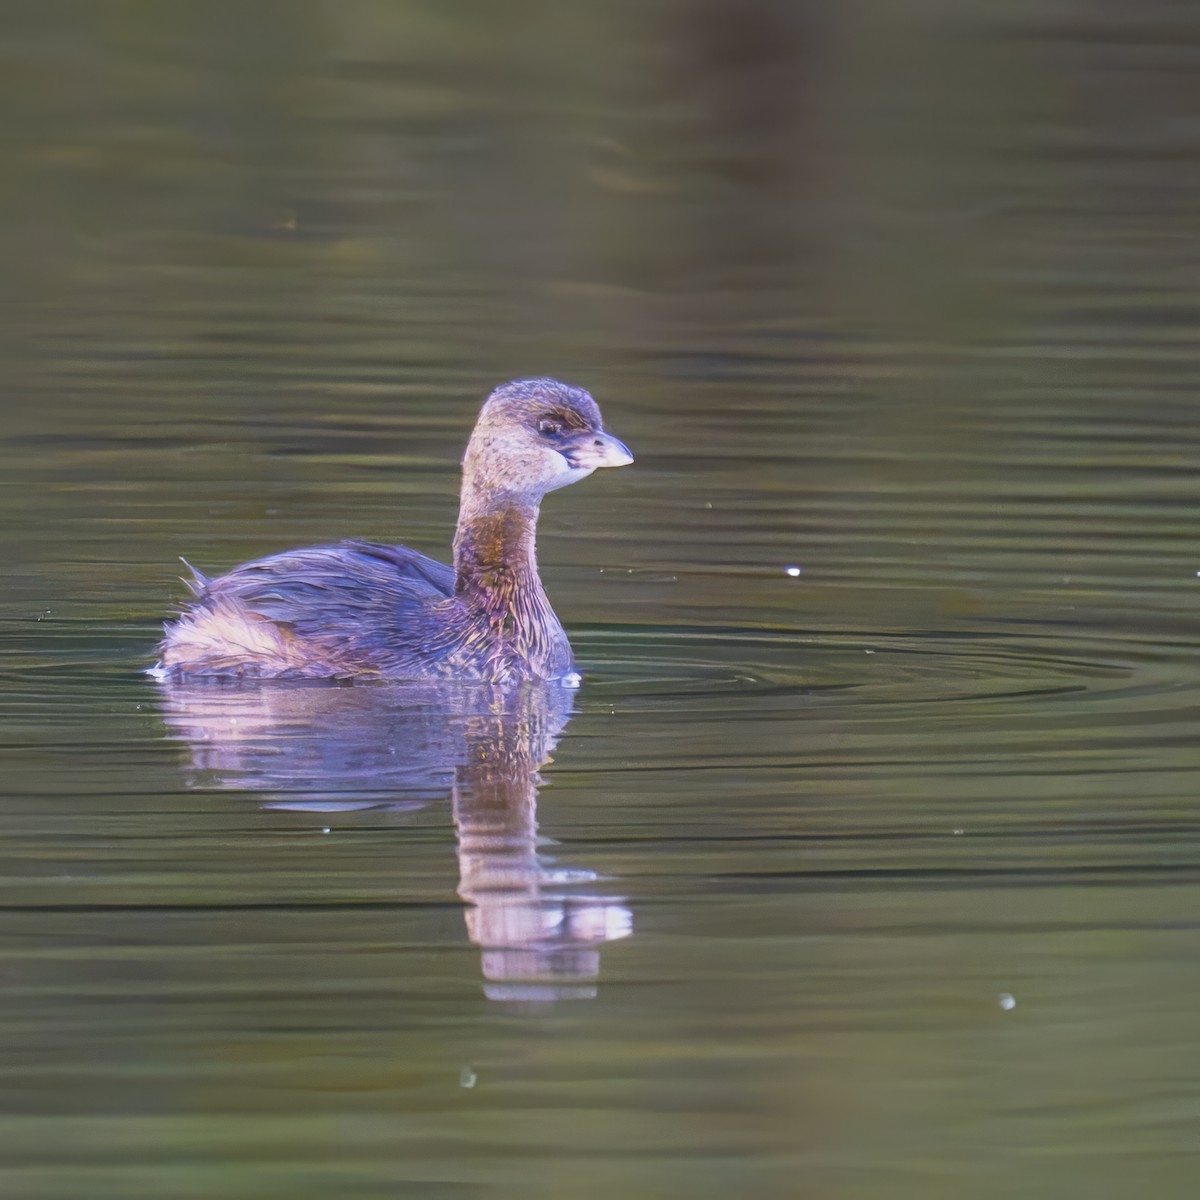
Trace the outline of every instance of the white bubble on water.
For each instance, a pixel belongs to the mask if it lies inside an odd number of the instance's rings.
[[[1010,1011],[1016,1007],[1016,1001],[1014,995],[1007,993],[1001,993],[998,999],[998,1002],[1001,1009],[1005,1011]]]

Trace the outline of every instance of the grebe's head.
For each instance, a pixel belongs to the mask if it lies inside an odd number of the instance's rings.
[[[547,377],[509,382],[492,392],[482,409],[463,458],[464,496],[519,499],[535,503],[547,492],[578,481],[598,468],[622,466],[634,460],[622,442],[604,431],[600,412],[590,393]]]

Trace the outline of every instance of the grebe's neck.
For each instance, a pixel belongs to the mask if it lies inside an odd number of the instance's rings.
[[[454,543],[455,590],[458,597],[470,601],[478,601],[487,611],[531,605],[539,608],[546,602],[537,567],[535,539],[538,514],[538,502],[507,494],[482,495],[465,483]]]
[[[454,546],[455,598],[462,607],[465,637],[475,657],[483,656],[485,677],[496,682],[515,679],[560,679],[571,667],[570,645],[544,591],[536,564],[535,543],[539,498],[523,494],[484,492],[465,480]]]

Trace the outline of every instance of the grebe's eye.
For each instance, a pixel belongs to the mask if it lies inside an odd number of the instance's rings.
[[[552,436],[561,433],[563,427],[560,421],[548,417],[544,417],[538,421],[538,432],[547,436]]]

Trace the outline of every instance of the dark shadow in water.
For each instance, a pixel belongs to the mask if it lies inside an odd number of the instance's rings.
[[[593,872],[556,870],[539,856],[536,806],[539,774],[571,716],[573,692],[556,684],[506,689],[479,686],[221,688],[166,685],[162,688],[164,718],[171,732],[190,746],[194,785],[261,791],[269,808],[330,813],[368,808],[408,811],[450,794],[456,826],[460,896],[471,906],[466,914],[468,936],[481,948],[486,995],[496,1000],[549,1000],[593,997],[600,968],[599,944],[631,933],[631,913],[618,899],[595,894]]]

